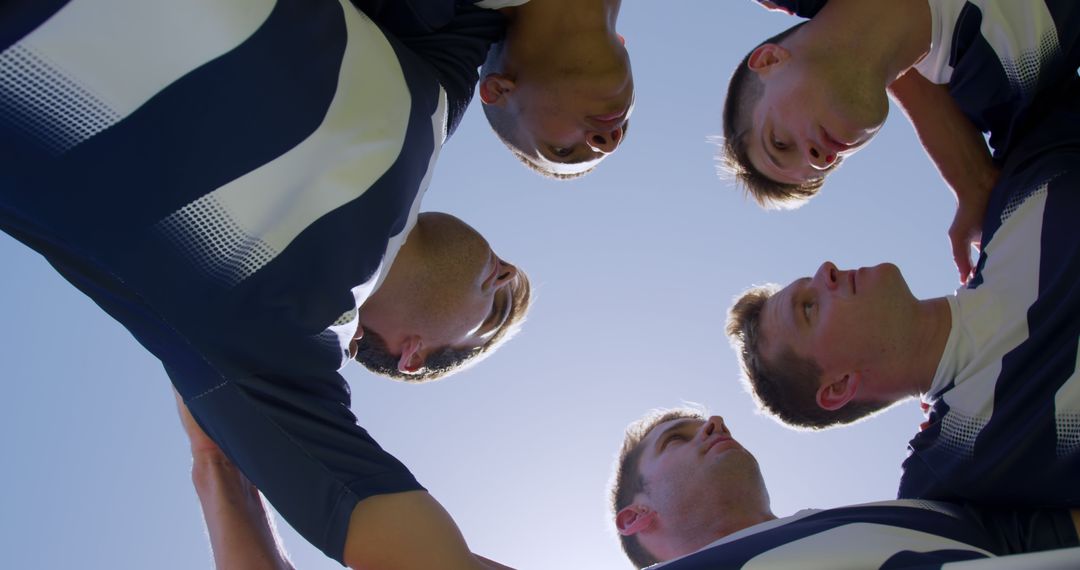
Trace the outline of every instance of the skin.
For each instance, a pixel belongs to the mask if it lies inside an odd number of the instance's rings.
[[[645,491],[636,496],[633,503],[616,513],[616,526],[621,535],[637,535],[641,544],[661,563],[690,554],[731,533],[777,518],[770,509],[768,493],[755,458],[732,437],[720,416],[706,418],[679,418],[660,423],[643,438],[640,471],[645,483]],[[1073,509],[1070,513],[1076,532],[1080,537],[1080,511]]]
[[[957,210],[947,234],[961,282],[966,282],[972,273],[971,247],[980,245],[982,219],[988,195],[999,175],[981,133],[964,116],[944,85],[934,85],[911,68],[930,50],[930,14],[925,2],[872,2],[856,0],[832,0],[810,21],[781,45],[767,44],[756,49],[748,63],[765,84],[765,92],[753,111],[748,153],[755,168],[775,181],[797,184],[826,176],[839,161],[863,148],[884,124],[888,109],[886,93],[894,99],[909,118],[926,152],[957,199]],[[835,30],[872,30],[872,34],[837,34]],[[768,9],[785,11],[769,3],[762,3]]]
[[[814,360],[822,370],[821,386],[818,392],[818,404],[826,409],[835,410],[851,401],[895,401],[912,396],[917,397],[928,391],[951,329],[951,315],[945,298],[919,300],[914,297],[896,266],[889,264],[843,272],[830,262],[824,262],[813,277],[798,279],[770,298],[763,309],[761,324],[763,357],[770,362],[786,348],[792,349],[797,355]]]
[[[192,456],[192,479],[205,517],[215,568],[245,570],[292,570],[293,568],[272,524],[257,489],[239,471],[197,424],[178,394],[174,392],[182,426],[189,439]]]
[[[353,512],[346,547],[345,559],[350,568],[379,570],[436,568],[482,570],[512,570],[512,568],[469,552],[455,524],[434,498],[424,491],[377,496],[360,502]],[[190,441],[193,459],[192,478],[205,518],[216,568],[234,570],[293,570],[292,566],[256,489],[197,424],[178,394],[174,393],[182,426]],[[424,540],[425,549],[416,549],[417,540]]]
[[[866,96],[874,92],[858,90],[852,82],[840,78],[837,68],[803,63],[806,52],[774,44],[766,44],[753,52],[748,64],[765,83],[765,90],[751,113],[748,153],[753,165],[768,177],[781,182],[796,184],[821,177],[842,159],[865,146],[884,122],[888,107],[883,89],[880,97]],[[829,83],[813,77],[826,74],[836,77]],[[851,102],[867,98],[856,106]],[[848,85],[843,90],[832,85]],[[798,34],[788,41],[795,42]]]
[[[379,332],[392,354],[401,354],[399,369],[406,372],[419,370],[430,354],[445,347],[470,348],[481,346],[500,328],[507,318],[514,289],[519,286],[516,267],[499,258],[480,234],[460,220],[447,214],[429,212],[420,214],[417,223],[399,252],[383,284],[374,292],[360,309],[360,327]]]
[[[781,44],[766,44],[755,49],[749,60],[749,66],[763,83],[763,93],[752,112],[751,155],[753,164],[767,175],[779,181],[796,183],[820,177],[839,157],[854,153],[873,137],[885,121],[888,110],[887,87],[922,58],[930,47],[930,14],[927,5],[919,3],[861,2],[854,0],[836,0],[828,3],[821,12]],[[874,30],[870,33],[838,34],[835,30]]]
[[[646,482],[645,491],[636,496],[633,503],[616,513],[616,526],[622,535],[636,535],[644,547],[662,562],[693,552],[723,536],[755,524],[776,518],[770,510],[768,494],[755,457],[732,437],[720,416],[713,416],[706,419],[682,418],[660,423],[651,430],[641,442],[644,449],[640,459],[640,472]]]
[[[483,104],[500,106],[517,127],[514,137],[516,145],[535,161],[553,164],[577,164],[584,168],[593,165],[615,151],[623,141],[634,100],[633,78],[624,39],[615,32],[615,23],[621,3],[615,0],[546,0],[504,10],[508,17],[507,39],[503,43],[497,71],[481,78],[479,92]]]

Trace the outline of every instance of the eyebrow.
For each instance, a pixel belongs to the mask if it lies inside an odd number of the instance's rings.
[[[798,294],[803,287],[803,284],[810,278],[804,277],[796,280],[797,285],[795,290],[792,291],[790,306],[793,316],[793,321],[797,333],[801,328],[805,320],[808,325],[805,316],[800,317],[800,313],[797,306],[799,302]]]
[[[574,150],[571,155],[564,157],[557,156],[554,152],[554,145],[542,144],[543,150],[540,154],[546,160],[553,163],[564,164],[579,164],[595,160],[601,153],[588,150],[586,154],[582,154],[576,150],[583,146],[588,149],[587,145],[577,144],[573,145]]]
[[[515,287],[516,280],[507,287],[503,287],[501,291],[505,300],[502,304],[498,317],[493,321],[491,325],[484,327],[477,331],[477,335],[483,337],[497,331],[505,325],[509,317],[513,304],[513,296],[510,289]],[[498,306],[498,299],[496,298],[494,305]],[[498,297],[499,292],[495,293]]]
[[[670,425],[661,432],[660,433],[654,443],[654,451],[657,455],[664,449],[662,443],[666,441],[668,434],[682,428],[689,423],[700,420],[693,418],[683,418]]]
[[[766,129],[764,124],[762,126],[759,137],[763,150],[768,158],[773,167],[779,170],[783,170],[775,156],[772,154],[771,145],[766,142]]]

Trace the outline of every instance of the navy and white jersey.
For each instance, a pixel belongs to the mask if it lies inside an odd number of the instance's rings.
[[[931,0],[931,49],[915,68],[933,83],[948,84],[950,93],[978,129],[989,134],[996,161],[1003,161],[1013,143],[1023,136],[1022,125],[1038,120],[1029,116],[1053,106],[1057,91],[1075,77],[1080,63],[1080,3],[1070,0]]]
[[[1027,137],[1011,152],[989,202],[983,225],[983,247],[974,278],[951,299],[952,327],[945,351],[925,400],[930,406],[928,426],[911,440],[899,491],[900,497],[1039,506],[1080,506],[1080,371],[1078,365],[1080,314],[1080,168],[1080,79],[1074,79],[1073,86],[1065,91],[1074,103],[1059,107],[1031,129]]]
[[[353,505],[370,495],[422,488],[405,467],[373,441],[351,413],[349,388],[337,371],[346,362],[359,307],[380,284],[414,221],[440,148],[468,102],[487,48],[504,33],[501,14],[456,2],[415,2],[424,9],[447,5],[452,10],[411,16],[385,15],[387,30],[414,24],[421,16],[433,26],[424,34],[397,38],[346,0],[8,0],[0,10],[0,228],[41,253],[66,278],[122,324],[163,363],[195,418],[294,528],[339,562]]]
[[[1060,97],[1060,89],[1075,77],[1080,63],[1080,2],[1072,0],[927,0],[931,15],[931,43],[929,52],[914,68],[934,83],[945,84],[963,112],[980,131],[990,134],[989,142],[999,163],[1004,160],[1014,142],[1023,136],[1024,125],[1035,123]],[[772,0],[778,5],[801,17],[812,18],[828,0]]]
[[[792,516],[759,524],[731,534],[689,555],[649,568],[668,570],[723,570],[780,569],[804,570],[873,569],[887,570],[940,568],[950,562],[985,559],[1017,552],[1017,531],[994,521],[988,526],[974,512],[946,503],[900,500],[866,504],[825,510],[804,510]],[[1067,511],[1062,511],[1021,518],[1037,525],[1043,541],[1019,546],[1033,550],[1076,546],[1077,540]]]

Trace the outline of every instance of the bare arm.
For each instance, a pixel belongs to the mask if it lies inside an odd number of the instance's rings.
[[[350,568],[380,570],[411,569],[514,570],[509,567],[471,553],[455,523],[438,502],[425,491],[372,496],[358,503],[351,516],[346,543],[345,560]],[[196,423],[178,394],[174,393],[182,424],[190,440],[193,459],[192,477],[203,511],[209,534],[216,568],[223,570],[293,570],[258,491]]]
[[[205,434],[177,395],[178,412],[190,440],[193,459],[192,478],[205,517],[216,569],[231,570],[294,570],[280,544],[259,492]]]
[[[353,570],[417,570],[435,568],[450,570],[513,570],[508,567],[472,554],[458,528],[444,508],[429,494],[422,490],[369,497],[357,504],[352,513],[346,542],[345,561]]]
[[[513,570],[512,568],[470,553],[456,525],[439,503],[426,492],[416,491],[386,495],[378,495],[360,502],[354,510],[351,518],[346,545],[345,560],[353,569],[428,569]],[[216,568],[223,570],[293,570],[258,491],[200,428],[177,394],[178,415],[190,440],[193,459],[192,478],[202,507],[209,534]]]
[[[933,84],[914,69],[910,69],[889,86],[889,92],[907,115],[928,155],[957,199],[957,211],[948,233],[952,247],[953,257],[963,283],[969,278],[973,268],[970,257],[970,246],[981,242],[981,226],[990,192],[996,182],[999,173],[992,161],[990,153],[982,135],[962,113],[944,85]]]

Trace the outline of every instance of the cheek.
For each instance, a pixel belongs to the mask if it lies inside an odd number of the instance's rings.
[[[860,337],[859,322],[862,320],[855,316],[854,311],[835,308],[827,314],[822,316],[818,328],[818,332],[815,343],[815,352],[818,356],[819,364],[826,368],[833,356],[846,354],[859,343]]]

